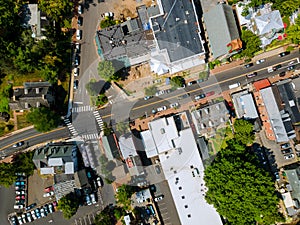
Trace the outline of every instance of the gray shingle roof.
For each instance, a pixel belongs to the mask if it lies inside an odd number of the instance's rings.
[[[209,43],[211,47],[212,53],[215,59],[228,53],[227,44],[236,39],[240,39],[234,16],[231,6],[224,4],[219,4],[208,12],[203,14],[203,18],[209,39]]]

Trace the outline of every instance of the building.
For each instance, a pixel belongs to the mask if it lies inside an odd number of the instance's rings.
[[[105,154],[108,160],[119,159],[120,159],[120,152],[116,138],[115,134],[111,134],[106,136],[101,136],[100,138],[100,142],[105,152]]]
[[[277,86],[285,109],[289,114],[293,125],[298,125],[300,122],[300,115],[298,101],[294,92],[294,90],[292,80],[288,79],[288,80],[279,81],[276,85]]]
[[[22,13],[21,15],[23,19],[23,24],[21,25],[25,28],[31,28],[32,32],[32,38],[39,39],[39,40],[44,39],[46,39],[46,36],[44,34],[45,30],[46,31],[45,27],[50,24],[46,17],[46,14],[42,12],[38,9],[38,4],[24,4],[22,8]]]
[[[188,121],[186,113],[181,114],[165,118],[160,118],[156,120],[149,122],[149,131],[140,133],[144,142],[146,154],[156,155],[160,161],[161,167],[167,181],[181,224],[184,225],[196,224],[201,225],[217,225],[222,224],[221,218],[213,207],[206,202],[204,197],[206,189],[203,178],[204,173],[204,169],[193,133]]]
[[[216,59],[222,57],[227,57],[232,55],[238,52],[242,49],[242,42],[240,38],[237,26],[231,6],[224,4],[219,4],[203,14],[203,18],[208,37],[209,44],[212,56]]]
[[[120,24],[103,29],[97,31],[97,38],[101,47],[102,57],[107,60],[118,60],[124,62],[126,68],[127,67],[149,61],[150,59],[150,51],[153,46],[153,36],[151,30],[144,30],[140,21],[139,18],[135,18],[126,21]]]
[[[262,98],[265,109],[268,116],[268,120],[270,121],[271,128],[273,132],[276,142],[286,142],[296,137],[296,135],[292,125],[290,116],[288,112],[284,109],[278,89],[276,86],[272,86],[260,90],[260,94]]]
[[[195,125],[196,130],[199,135],[208,136],[214,136],[215,133],[217,129],[223,126],[227,123],[229,117],[227,108],[224,102],[222,101],[223,102],[214,103],[206,105],[202,107],[191,112],[193,122]]]
[[[33,107],[48,107],[52,106],[55,102],[54,94],[54,90],[49,82],[25,82],[23,86],[21,87],[14,87],[13,90],[13,96],[9,104],[11,110],[27,110]]]
[[[67,174],[74,174],[78,170],[77,149],[77,145],[70,143],[56,143],[54,144],[47,144],[46,146],[36,149],[33,157],[33,161],[36,167],[40,172],[41,175]]]
[[[122,156],[126,163],[126,165],[131,176],[138,176],[144,174],[144,171],[140,157],[138,154],[134,143],[132,134],[124,134],[126,135],[122,135],[119,139],[119,145]]]
[[[245,90],[245,91],[238,92],[231,94],[234,106],[236,112],[237,118],[252,119],[256,119],[259,117],[257,111],[253,98],[252,94],[247,91],[249,90]]]
[[[197,66],[205,63],[205,51],[203,45],[204,41],[200,37],[201,32],[198,21],[194,3],[193,1],[187,1],[157,0],[157,7],[159,10],[159,15],[149,16],[150,20],[150,25],[152,29],[156,46],[151,53],[151,60],[150,62],[151,70],[155,73],[161,74],[169,72],[171,74]]]

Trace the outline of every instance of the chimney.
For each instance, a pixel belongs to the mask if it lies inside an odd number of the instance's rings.
[[[28,104],[29,103],[25,102],[25,109],[28,109]]]
[[[40,102],[36,102],[36,107],[39,108],[40,106]]]
[[[43,93],[42,95],[42,99],[45,99],[45,97]]]
[[[16,101],[16,97],[17,96],[13,95],[13,101]]]
[[[36,94],[39,94],[39,88],[36,88]]]
[[[24,88],[24,94],[27,95],[28,93],[28,89],[26,88]]]

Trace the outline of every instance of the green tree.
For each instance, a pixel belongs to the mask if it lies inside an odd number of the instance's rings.
[[[9,187],[11,186],[16,179],[15,170],[16,172],[14,165],[11,163],[0,163],[0,185],[8,188]]]
[[[97,216],[96,214],[95,221],[95,225],[115,225],[115,219],[112,214],[113,214],[113,209],[110,208],[110,206],[105,207]]]
[[[121,219],[122,217],[126,215],[126,212],[123,208],[119,207],[115,207],[114,210],[114,217],[115,217],[117,221]]]
[[[292,43],[297,44],[299,45],[300,43],[300,17],[299,17],[295,20],[295,24],[289,27],[288,26],[287,33],[287,37]]]
[[[34,124],[35,129],[36,129],[41,132],[47,132],[57,127],[61,121],[59,116],[49,109],[45,107],[42,107],[38,108],[31,108],[30,112],[28,113],[26,118],[28,122]]]
[[[98,68],[98,73],[100,77],[106,81],[108,81],[115,80],[114,73],[115,75],[115,70],[111,61],[101,61],[100,63],[99,61]]]
[[[57,81],[58,77],[57,70],[56,72],[54,68],[51,68],[47,65],[45,65],[42,69],[41,67],[40,73],[39,71],[41,77],[45,80],[50,82],[51,84],[55,84]]]
[[[58,209],[61,210],[62,210],[63,216],[64,218],[69,219],[74,215],[75,215],[79,206],[78,198],[73,194],[75,193],[70,193],[60,199],[58,202]]]
[[[234,129],[235,133],[234,136],[236,140],[241,142],[241,143],[246,145],[250,144],[254,141],[254,137],[253,126],[249,121],[242,119],[236,119],[234,123]]]
[[[155,95],[155,94],[157,91],[157,87],[154,85],[151,86],[144,89],[146,97],[147,96],[151,96]]]
[[[34,152],[25,152],[16,155],[13,160],[14,167],[15,167],[17,172],[23,172],[27,175],[33,175],[35,167],[35,166],[32,160],[33,158]]]
[[[173,88],[178,88],[183,86],[185,82],[184,78],[180,76],[175,76],[170,79],[170,83]]]
[[[3,85],[1,86],[0,91],[0,112],[9,112],[9,100],[10,92],[12,89],[12,85],[10,84],[6,84],[5,86]]]
[[[108,99],[106,95],[104,94],[100,94],[97,96],[96,105],[97,106],[101,106],[105,105],[108,101]]]
[[[282,220],[282,216],[278,212],[277,206],[278,202],[276,195],[273,181],[269,173],[257,165],[257,161],[254,154],[247,150],[246,146],[241,144],[238,140],[233,139],[228,141],[227,148],[220,151],[211,165],[206,168],[204,179],[208,190],[206,194],[206,199],[208,203],[213,205],[221,215],[227,218],[231,225],[242,225],[255,224],[256,220],[260,224],[270,225]]]
[[[116,25],[116,21],[111,18],[108,17],[104,19],[100,22],[100,25],[101,29],[102,29],[112,26]]]
[[[130,131],[129,123],[124,121],[120,121],[122,122],[118,122],[116,125],[116,131],[120,133],[120,134],[124,134]]]
[[[275,0],[273,5],[273,9],[276,9],[280,11],[281,16],[287,16],[287,17],[291,16],[291,14],[299,8],[300,2],[299,0]]]
[[[58,1],[54,0],[40,0],[38,1],[39,5],[39,8],[55,21],[61,21],[65,18],[70,18],[72,14],[73,5],[72,1],[66,0],[62,0]]]
[[[243,42],[244,48],[244,49],[241,54],[245,57],[252,58],[256,52],[260,51],[261,49],[260,44],[261,46],[261,42],[258,36],[257,36],[250,31],[248,30],[242,30],[242,34],[241,38]]]
[[[131,197],[134,192],[134,190],[132,186],[129,186],[124,184],[118,188],[116,195],[116,199],[118,204],[119,205],[125,209],[125,210],[129,210],[130,208],[131,201]]]

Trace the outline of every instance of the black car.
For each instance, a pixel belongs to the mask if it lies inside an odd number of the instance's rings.
[[[275,71],[281,68],[282,67],[281,64],[279,64],[273,67],[274,72]]]
[[[282,52],[277,56],[282,57],[283,57],[289,54],[288,52]]]
[[[290,146],[290,144],[288,143],[283,143],[285,144],[281,144],[281,148],[283,149],[291,147]]]
[[[279,73],[279,76],[282,77],[286,75],[286,73],[287,72],[283,71]]]
[[[25,143],[26,142],[23,141],[19,142],[13,145],[13,147],[19,147],[24,145]]]
[[[292,153],[292,149],[290,148],[286,149],[285,149],[281,151],[283,155],[284,154],[288,154]]]
[[[253,66],[253,63],[249,63],[249,64],[244,65],[244,68],[249,68]]]
[[[33,208],[38,204],[34,203],[26,207],[26,211],[27,211]]]
[[[257,76],[257,72],[253,72],[253,73],[247,75],[248,78],[251,78]]]
[[[78,54],[77,56],[76,54],[75,58],[74,62],[75,61],[74,63],[77,67],[80,63],[80,58]]]
[[[75,80],[74,83],[74,89],[78,89],[78,85],[79,81],[77,80]]]
[[[82,26],[83,22],[83,18],[82,17],[78,17],[77,24],[80,26]]]

